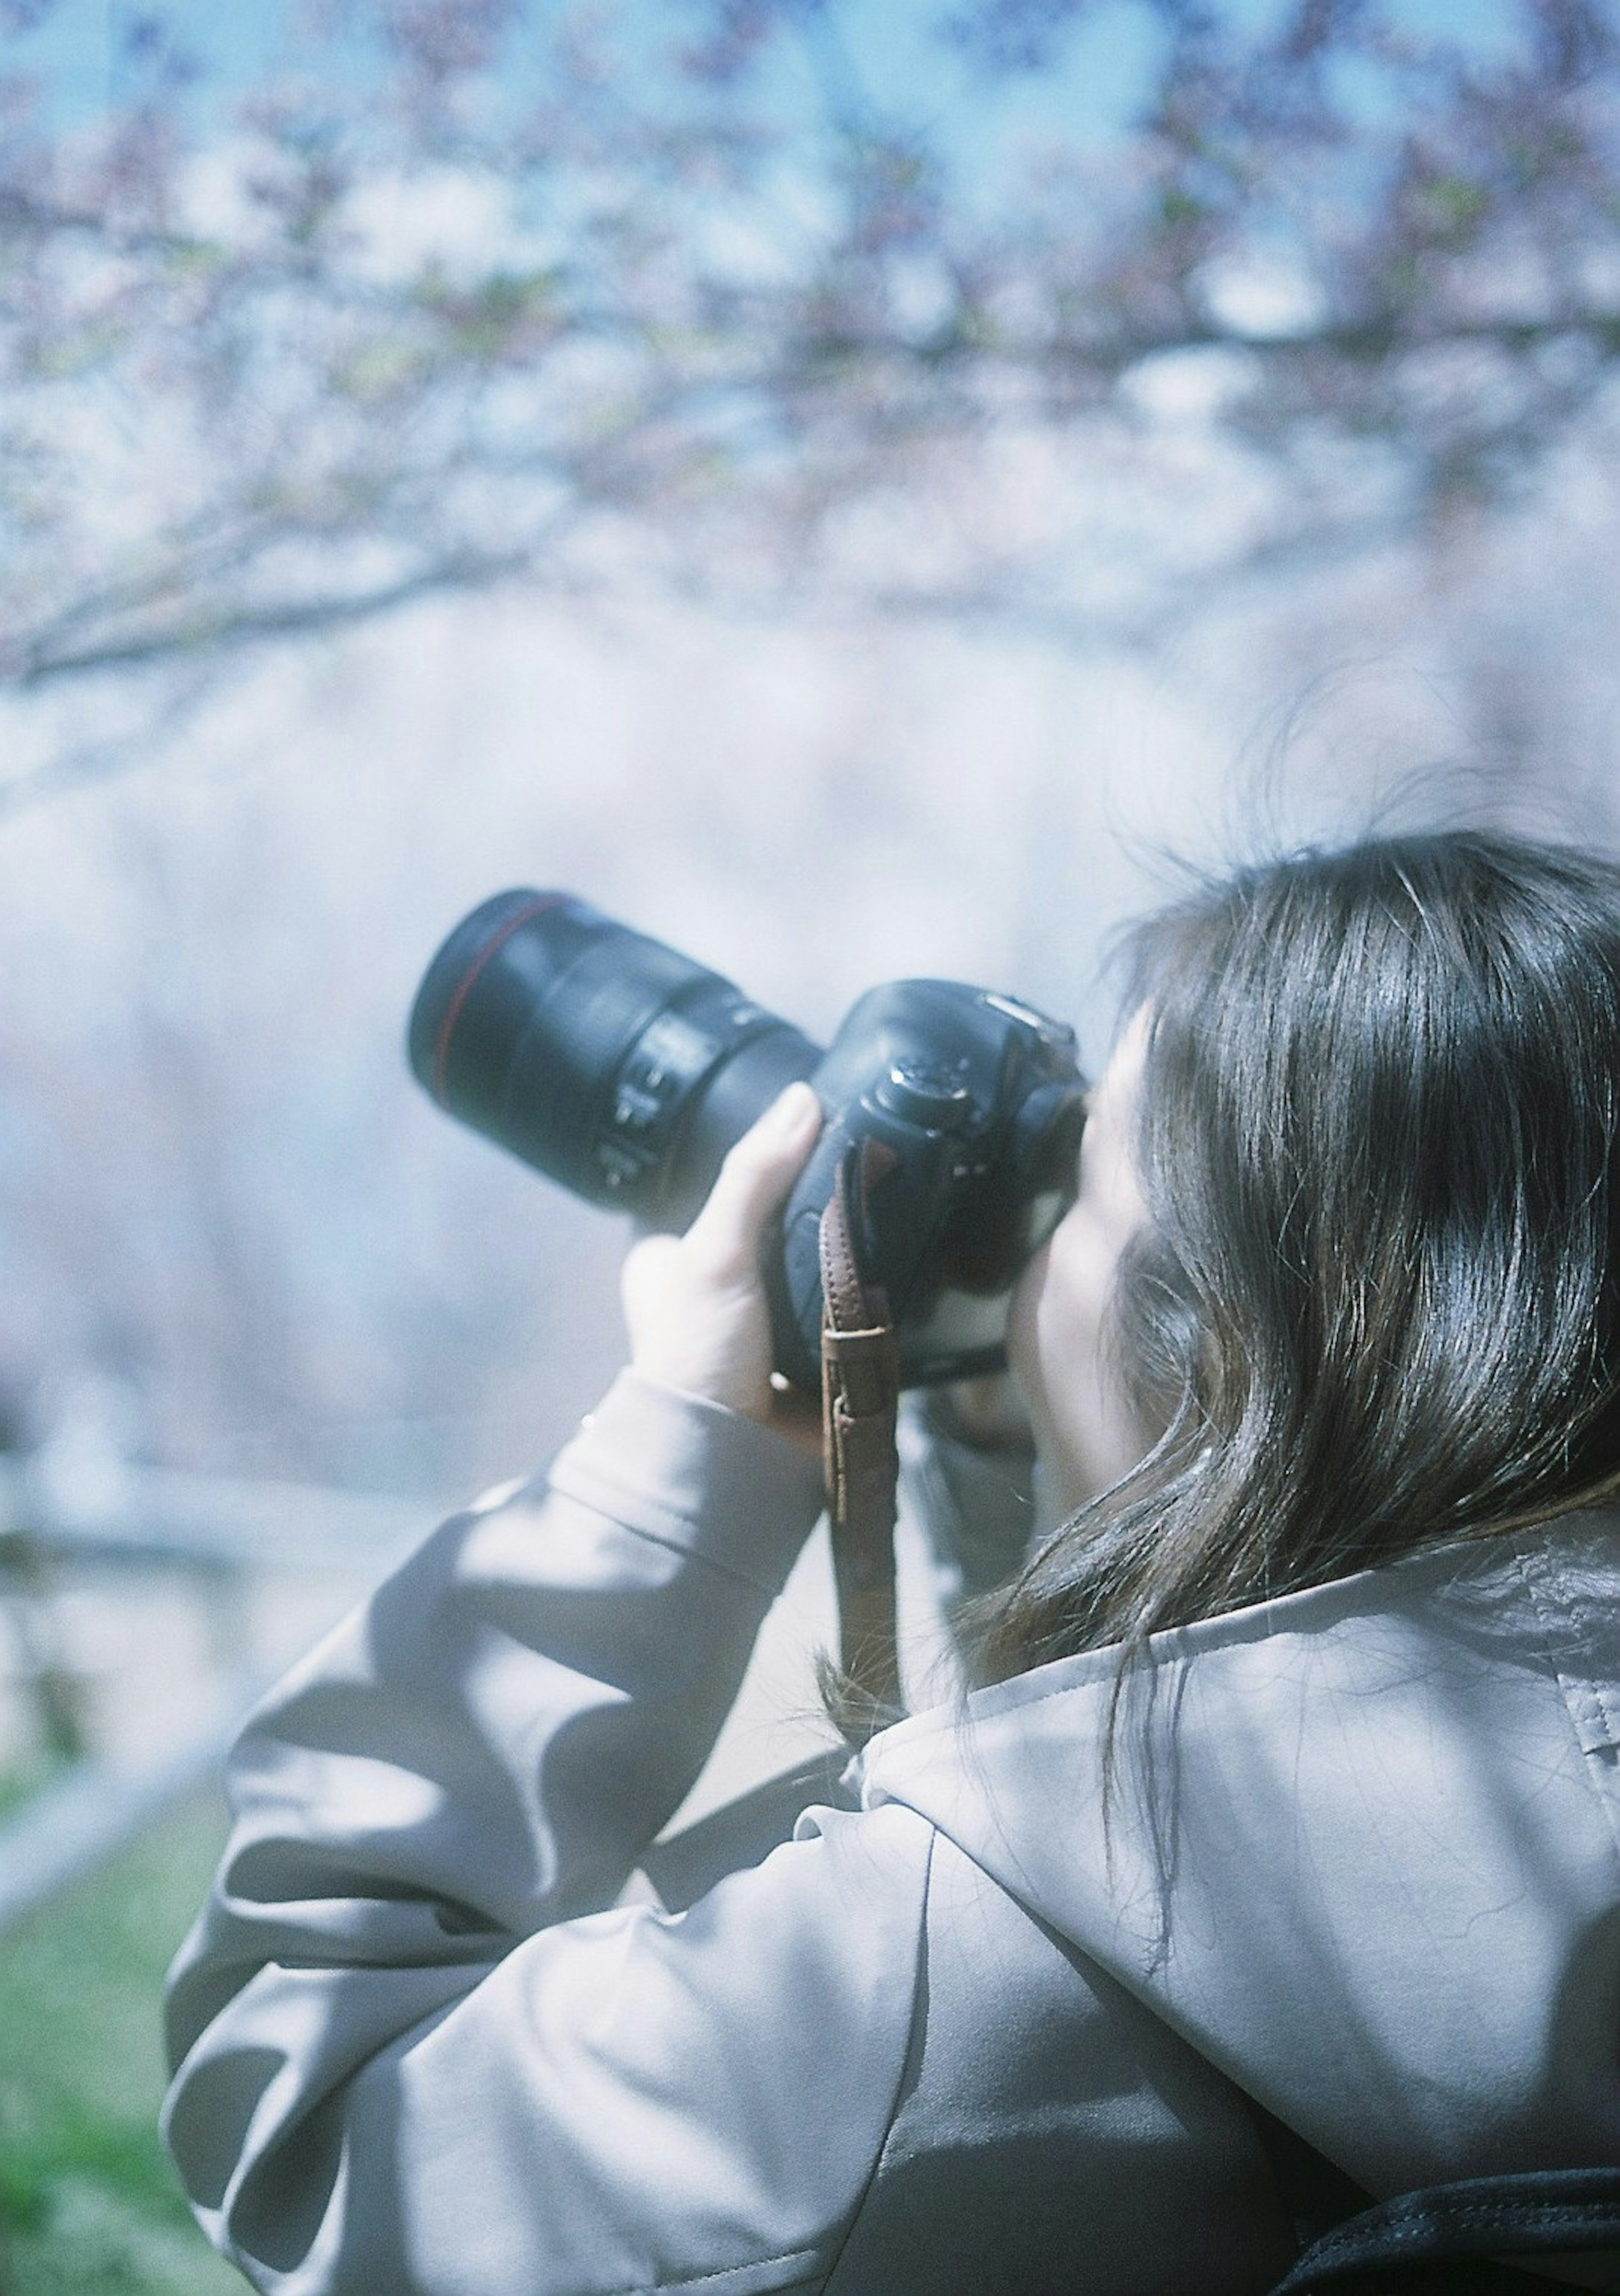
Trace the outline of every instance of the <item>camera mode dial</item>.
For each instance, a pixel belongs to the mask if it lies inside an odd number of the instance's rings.
[[[937,1065],[901,1060],[893,1062],[872,1092],[876,1105],[918,1129],[933,1132],[954,1132],[961,1129],[972,1115],[972,1097],[958,1070]]]

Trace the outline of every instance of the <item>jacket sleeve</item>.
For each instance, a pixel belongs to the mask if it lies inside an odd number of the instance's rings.
[[[692,1781],[734,1693],[759,1623],[819,1508],[814,1464],[767,1430],[626,1374],[543,1486],[452,1521],[274,1692],[240,1740],[229,1777],[234,1826],[213,1895],[170,1976],[168,2142],[206,2229],[257,2284],[293,2296],[611,2296],[700,2284],[705,2296],[817,2284],[851,2223],[896,2104],[912,2022],[931,1829],[909,1810],[807,1816],[798,1839],[683,1914],[607,1906]]]

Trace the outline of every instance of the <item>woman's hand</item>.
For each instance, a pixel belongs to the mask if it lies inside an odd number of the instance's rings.
[[[1144,1005],[1129,1022],[1089,1101],[1075,1201],[1048,1242],[1028,1264],[1014,1292],[1008,1334],[1009,1362],[1027,1405],[1050,1497],[1061,1513],[1069,1513],[1121,1479],[1150,1448],[1156,1431],[1142,1422],[1112,1346],[1112,1299],[1121,1259],[1149,1216],[1134,1158],[1135,1113],[1151,1016]]]
[[[822,1108],[809,1084],[790,1085],[728,1152],[705,1207],[684,1235],[649,1234],[632,1246],[622,1273],[622,1297],[634,1368],[675,1388],[798,1434],[803,1417],[773,1387],[772,1335],[760,1264],[761,1237],[769,1218],[784,1203],[822,1127]]]

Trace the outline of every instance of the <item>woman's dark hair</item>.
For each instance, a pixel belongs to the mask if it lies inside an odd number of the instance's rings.
[[[1620,869],[1585,856],[1478,832],[1383,839],[1250,868],[1151,919],[1132,937],[1131,1003],[1150,1012],[1135,1145],[1150,1221],[1124,1258],[1117,1292],[1117,1345],[1145,1414],[1164,1431],[1138,1467],[1067,1522],[997,1603],[981,1634],[977,1677],[997,1680],[1056,1656],[1119,1644],[1122,1682],[1150,1634],[1402,1556],[1420,1546],[1552,1515],[1605,1494],[1620,1476],[1620,1361],[1616,1140],[1620,1105]]]

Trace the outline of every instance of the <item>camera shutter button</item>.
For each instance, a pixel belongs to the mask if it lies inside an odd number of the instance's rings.
[[[874,1097],[878,1106],[920,1129],[950,1133],[961,1128],[972,1111],[971,1095],[953,1070],[920,1063],[896,1061],[876,1086]]]

